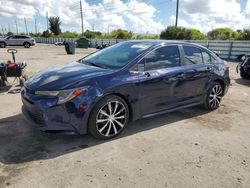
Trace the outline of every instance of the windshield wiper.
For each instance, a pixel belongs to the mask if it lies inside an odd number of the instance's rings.
[[[84,60],[83,60],[79,62],[90,64],[88,65],[90,65],[101,68],[107,68],[103,66],[90,61]]]

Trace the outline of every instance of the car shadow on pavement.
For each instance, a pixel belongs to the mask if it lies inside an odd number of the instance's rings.
[[[250,86],[250,80],[243,79],[241,78],[237,78],[239,79],[235,79],[235,81],[236,83],[241,85]]]
[[[109,140],[99,140],[92,137],[88,135],[84,135],[55,133],[48,133],[42,132],[31,127],[25,122],[21,114],[16,115],[6,118],[0,119],[0,162],[7,164],[16,164],[33,161],[51,159],[62,155],[80,150],[107,142],[111,142],[117,139],[136,134],[136,133],[145,131],[163,126],[171,126],[172,123],[198,116],[208,113],[209,112],[199,107],[193,107],[195,108],[186,109],[150,118],[138,120],[130,123],[123,132],[116,138]]]

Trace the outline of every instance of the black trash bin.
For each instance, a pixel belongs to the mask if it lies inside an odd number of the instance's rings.
[[[66,41],[63,43],[65,47],[65,52],[66,50],[67,54],[75,54],[76,43],[74,42],[66,42]]]

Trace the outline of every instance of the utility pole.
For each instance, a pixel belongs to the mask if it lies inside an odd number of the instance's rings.
[[[179,26],[178,25],[178,21],[179,9],[179,0],[177,0],[176,9],[176,18],[175,27]]]
[[[18,34],[18,28],[17,21],[15,21],[16,29],[16,34]]]
[[[94,33],[95,29],[95,24],[93,24],[92,26],[92,30]]]
[[[8,32],[11,32],[10,24],[8,22]]]
[[[48,11],[46,11],[46,15],[47,25],[47,30],[49,30],[49,26],[48,15]]]
[[[37,26],[36,17],[35,20],[35,32],[37,35]]]
[[[28,31],[26,19],[24,16],[24,20],[26,31],[27,36],[28,35]]]
[[[5,35],[4,29],[2,25],[1,24],[2,31],[2,35]]]
[[[83,22],[83,18],[82,5],[82,1],[80,0],[80,7],[81,21],[82,31],[82,35],[83,37],[84,29]]]

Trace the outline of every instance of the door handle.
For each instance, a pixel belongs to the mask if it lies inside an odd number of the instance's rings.
[[[207,71],[210,72],[212,71],[212,68],[211,67],[207,67]]]
[[[144,74],[146,77],[150,77],[151,75],[149,72],[145,72]]]
[[[177,76],[177,78],[182,78],[186,75],[183,73],[178,73]]]

